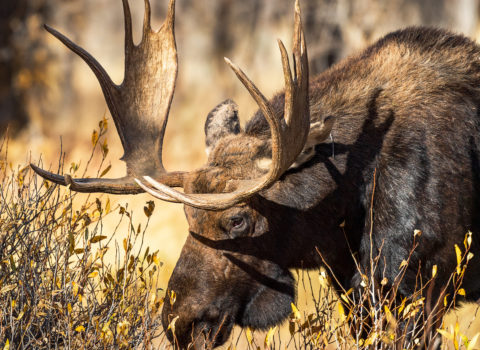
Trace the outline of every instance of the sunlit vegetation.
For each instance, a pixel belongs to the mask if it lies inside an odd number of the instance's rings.
[[[18,168],[8,162],[6,140],[1,147],[2,155],[0,174],[0,344],[3,349],[32,348],[51,348],[92,349],[149,347],[160,334],[159,320],[157,316],[163,300],[157,281],[158,274],[162,264],[157,252],[144,245],[143,239],[154,208],[153,202],[147,202],[142,214],[148,217],[145,228],[135,222],[133,212],[127,207],[112,207],[108,197],[98,198],[91,196],[80,202],[74,192],[47,182],[34,175],[29,167]],[[127,222],[128,232],[123,232],[121,243],[116,243],[117,230],[104,232],[102,221],[107,215],[118,216],[118,223]],[[92,139],[94,145],[100,144],[104,156],[108,149],[105,143],[98,142],[106,126],[103,121]],[[73,163],[68,172],[75,173],[79,167]],[[115,257],[107,261],[106,254],[111,254]]]
[[[28,166],[16,166],[8,161],[8,143],[5,139],[1,145],[0,182],[0,349],[29,348],[58,348],[81,349],[130,348],[164,349],[173,348],[167,343],[159,317],[163,302],[175,303],[175,294],[164,296],[164,286],[158,284],[163,258],[143,241],[155,208],[154,202],[147,201],[142,210],[119,205],[112,205],[108,196],[83,196],[35,176]],[[292,313],[284,325],[262,332],[247,329],[234,333],[226,347],[232,349],[352,349],[415,349],[426,341],[442,341],[442,348],[476,349],[480,333],[467,336],[458,322],[450,323],[442,322],[441,317],[455,307],[465,294],[462,283],[469,261],[474,257],[470,250],[473,236],[468,231],[464,241],[453,247],[457,258],[457,266],[453,269],[449,282],[453,295],[443,293],[440,300],[429,300],[429,290],[435,286],[437,266],[433,266],[430,279],[422,281],[419,275],[414,294],[407,298],[400,298],[396,290],[410,263],[409,258],[401,263],[396,281],[376,281],[369,277],[378,269],[378,256],[371,257],[368,271],[358,270],[361,280],[361,291],[347,290],[338,295],[333,290],[334,277],[329,272],[329,265],[319,271],[297,271],[299,294],[306,295],[312,307],[291,304]],[[103,162],[109,153],[105,135],[108,124],[106,119],[102,119],[97,130],[92,133],[92,157],[81,170],[85,173],[95,152],[101,159],[96,175],[102,177],[108,173],[110,167]],[[74,174],[81,171],[79,163],[71,163],[68,168],[60,159],[57,171]],[[108,215],[119,222],[113,231],[105,232],[103,222]],[[138,214],[147,218],[144,227],[134,219]],[[423,233],[415,230],[412,254],[418,245],[416,239]],[[126,226],[126,232],[119,232]]]

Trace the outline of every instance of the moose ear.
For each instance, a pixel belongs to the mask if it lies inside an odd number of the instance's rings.
[[[207,116],[205,124],[206,148],[207,157],[214,148],[217,141],[226,136],[232,134],[237,134],[241,132],[238,114],[238,106],[234,101],[227,99],[216,106]]]
[[[325,141],[331,134],[332,129],[335,121],[335,117],[330,115],[325,117],[319,121],[315,122],[310,125],[310,130],[304,148],[290,168],[297,168],[312,158],[315,152],[315,146]]]

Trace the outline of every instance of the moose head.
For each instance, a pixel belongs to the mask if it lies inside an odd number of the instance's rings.
[[[271,134],[240,129],[236,104],[230,100],[221,103],[208,115],[205,126],[208,163],[200,169],[189,172],[167,172],[162,163],[163,140],[177,75],[177,57],[174,33],[175,0],[170,0],[167,17],[158,33],[151,30],[149,1],[145,1],[145,14],[142,40],[138,46],[133,44],[131,16],[127,0],[122,0],[125,20],[125,76],[121,85],[115,85],[104,69],[90,54],[50,27],[45,28],[87,63],[98,79],[122,143],[127,171],[126,176],[118,179],[82,178],[74,179],[67,175],[57,175],[31,165],[36,172],[46,179],[79,192],[101,192],[115,194],[136,194],[144,191],[162,200],[184,204],[190,232],[170,280],[167,293],[175,292],[177,297],[174,304],[165,303],[162,318],[164,328],[175,322],[175,335],[167,332],[169,337],[183,348],[193,342],[198,349],[207,344],[216,346],[225,342],[234,324],[263,329],[279,323],[288,315],[295,297],[294,279],[288,269],[302,257],[293,255],[290,241],[277,239],[275,232],[283,230],[282,211],[275,202],[275,197],[281,190],[281,177],[288,170],[309,159],[307,152],[312,146],[312,138],[317,142],[328,135],[333,123],[327,121],[310,134],[308,59],[298,0],[295,5],[293,44],[293,73],[284,44],[279,40],[285,83],[285,93],[273,104],[267,100],[254,84],[237,66],[227,59],[228,64],[259,106],[260,112],[268,123]]]

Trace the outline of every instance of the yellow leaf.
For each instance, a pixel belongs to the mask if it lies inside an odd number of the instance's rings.
[[[176,299],[176,295],[175,291],[172,290],[170,293],[170,304],[173,305],[175,303]]]
[[[292,312],[293,320],[299,320],[301,319],[301,315],[299,311],[295,305],[293,304],[295,303],[291,303]]]
[[[152,256],[152,259],[154,263],[158,266],[160,265],[160,262],[158,258],[156,253],[155,252]]]
[[[106,157],[109,151],[108,145],[107,143],[107,139],[105,138],[103,143],[102,146],[102,154],[104,158]]]
[[[456,267],[457,274],[460,274],[461,270],[461,259],[462,261],[461,251],[458,245],[456,244],[454,245],[455,249],[456,256],[457,262],[457,269]]]
[[[469,342],[468,338],[464,335],[462,333],[460,337],[463,342],[463,344],[466,346],[464,347],[468,347]]]
[[[11,308],[14,308],[16,304],[16,300],[12,300],[11,303]]]
[[[111,165],[108,165],[102,172],[100,175],[100,178],[107,174],[110,170],[111,169]]]
[[[475,346],[479,336],[480,336],[480,333],[478,333],[474,335],[469,342],[466,350],[473,350]]]
[[[98,275],[98,271],[95,271],[91,272],[88,276],[88,278],[93,278],[97,276]]]
[[[388,306],[385,305],[384,308],[386,316],[387,322],[393,326],[395,328],[397,323],[395,318],[388,307]]]
[[[319,280],[321,287],[325,289],[329,288],[329,283],[327,275],[326,275],[325,271],[322,270],[319,275]]]
[[[106,131],[108,128],[108,122],[105,116],[105,113],[102,119],[99,123],[99,125],[100,129]]]
[[[456,322],[454,330],[453,339],[454,346],[455,350],[459,350],[459,346],[457,338],[459,333],[459,324],[460,323]]]
[[[381,282],[381,286],[382,284],[383,286],[387,284],[388,283],[388,279],[385,277],[384,277]]]
[[[7,339],[5,344],[3,350],[9,350],[10,348],[10,344],[8,339]]]
[[[5,286],[0,289],[0,294],[2,294],[12,290],[16,288],[16,285],[14,284],[10,284]]]
[[[402,260],[402,261],[399,267],[400,269],[408,265],[407,261],[406,260]]]
[[[444,337],[450,340],[453,340],[453,335],[447,331],[442,329],[437,329],[437,332],[443,336]]]
[[[378,337],[378,333],[376,332],[374,332],[370,334],[366,340],[365,343],[366,346],[371,345],[372,345],[377,338]]]
[[[102,332],[107,332],[109,330],[110,322],[112,321],[109,321],[105,323],[102,328]]]
[[[350,299],[347,297],[353,292],[353,288],[350,288],[349,290],[344,293],[341,294],[341,298],[346,304],[350,304]]]
[[[97,144],[98,140],[98,133],[95,129],[92,133],[92,145],[95,146]]]
[[[340,303],[342,302],[338,302],[338,312],[343,323],[343,320],[344,322],[346,318],[344,309],[342,304]]]
[[[105,212],[108,214],[110,211],[111,209],[110,200],[108,196],[107,199],[105,207]]]
[[[68,302],[67,307],[68,314],[71,314],[72,311],[72,307],[70,303],[69,304]]]
[[[128,249],[127,239],[125,237],[123,240],[123,246],[125,251],[129,250]]]
[[[24,313],[24,311],[21,311],[17,318],[17,320],[19,320],[23,317]]]
[[[276,331],[278,327],[279,326],[275,326],[275,327],[269,329],[265,338],[265,343],[264,341],[265,347],[269,347],[271,343],[273,336]]]
[[[16,265],[14,259],[12,255],[10,255],[9,259],[12,271],[15,272],[16,272]]]
[[[437,272],[437,265],[433,265],[432,270],[432,279],[436,276]]]
[[[472,241],[472,232],[470,231],[469,230],[465,236],[464,243],[465,249],[467,249],[468,250],[471,245]]]
[[[251,330],[248,326],[245,331],[248,343],[251,345],[252,345],[253,339],[252,331]]]
[[[76,333],[77,332],[84,332],[85,330],[84,326],[82,325],[78,326],[75,328]]]
[[[176,316],[170,323],[168,327],[168,329],[171,329],[173,334],[175,334],[175,324],[177,320],[179,317],[180,316]]]
[[[72,284],[72,289],[74,297],[76,297],[78,293],[79,287],[77,283],[73,281]]]
[[[466,292],[465,292],[464,288],[460,288],[457,293],[459,295],[466,296]]]
[[[92,243],[96,243],[107,238],[107,236],[101,235],[99,236],[95,236],[90,239],[91,244]]]

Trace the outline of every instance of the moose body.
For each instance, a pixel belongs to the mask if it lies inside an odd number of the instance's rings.
[[[294,300],[294,284],[288,268],[317,268],[327,263],[341,291],[360,287],[359,271],[354,262],[355,256],[365,272],[369,271],[371,242],[374,256],[381,256],[375,279],[394,281],[399,274],[402,260],[411,260],[398,291],[400,296],[410,296],[417,286],[419,263],[425,282],[429,279],[433,265],[439,266],[438,289],[445,284],[457,264],[453,246],[462,242],[467,231],[479,233],[480,177],[479,167],[480,121],[478,110],[480,103],[480,48],[469,39],[440,30],[424,28],[409,28],[388,35],[360,54],[344,60],[310,82],[311,123],[321,123],[327,117],[333,117],[332,139],[316,145],[313,157],[298,167],[289,170],[269,189],[249,200],[248,211],[254,226],[246,237],[231,237],[222,234],[222,218],[233,215],[186,207],[191,232],[169,283],[169,290],[176,290],[178,299],[173,307],[166,305],[164,311],[164,326],[168,325],[172,315],[180,315],[176,335],[187,334],[191,342],[192,323],[209,330],[227,314],[232,315],[222,322],[225,329],[233,323],[264,329],[285,319],[291,311],[290,302]],[[244,132],[222,137],[209,157],[208,171],[202,171],[185,191],[198,192],[218,191],[220,178],[248,177],[255,173],[254,161],[268,156],[269,148],[246,147],[239,139],[269,140],[270,130],[260,110],[247,124]],[[480,297],[479,261],[472,259],[464,284],[469,299]],[[284,96],[280,93],[270,101],[278,113],[282,113]],[[422,232],[411,258],[415,229]],[[211,324],[205,323],[212,308],[217,317]],[[202,305],[199,312],[192,312],[192,305]],[[471,250],[478,256],[478,245],[474,243]]]
[[[159,151],[159,173],[144,165],[134,166],[127,160],[127,177],[119,180],[77,179],[55,175],[34,167],[40,175],[78,191],[90,192],[137,193],[144,190],[162,199],[183,202],[190,232],[168,285],[167,293],[176,292],[176,302],[164,304],[162,319],[165,330],[175,321],[175,334],[167,333],[182,349],[192,342],[196,348],[224,344],[234,324],[257,329],[265,329],[281,322],[288,316],[295,298],[295,281],[289,269],[327,267],[334,274],[337,290],[360,289],[360,271],[373,274],[372,279],[392,283],[398,275],[402,261],[408,259],[410,263],[398,287],[398,296],[409,296],[414,292],[419,276],[429,280],[433,265],[439,266],[432,298],[438,298],[456,265],[454,245],[461,243],[468,231],[473,232],[472,252],[478,257],[480,252],[476,239],[480,229],[480,128],[480,47],[467,38],[438,29],[410,28],[389,34],[361,53],[344,60],[305,84],[308,72],[298,9],[294,45],[295,72],[293,79],[281,44],[287,90],[266,103],[251,83],[236,66],[232,67],[261,108],[244,127],[240,129],[235,102],[228,100],[217,106],[208,116],[205,126],[208,160],[206,167],[187,173],[165,173],[161,161],[161,142]],[[480,298],[480,259],[474,258],[469,264],[463,286],[468,300]],[[309,125],[287,135],[278,135],[274,120],[286,120],[280,127],[300,128],[293,119],[297,115],[307,116]],[[124,119],[114,116],[119,110],[110,108],[127,153]],[[289,150],[289,143],[280,153],[278,141],[303,139]],[[373,271],[369,270],[371,256],[379,256],[379,267]],[[133,178],[148,174],[147,183],[131,184]],[[173,0],[166,23],[173,29]],[[255,191],[242,189],[260,177],[264,185],[254,182]],[[417,238],[418,246],[412,251],[415,229],[423,233]],[[165,116],[158,132],[162,139],[166,120]],[[105,91],[105,78],[94,69]],[[185,188],[183,193],[173,191],[167,186]],[[165,100],[167,115],[171,97],[167,94]],[[124,12],[129,16],[128,3],[124,0]]]

